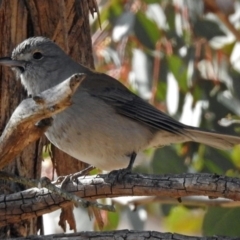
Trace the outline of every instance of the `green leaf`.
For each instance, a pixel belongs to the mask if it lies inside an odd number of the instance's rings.
[[[167,146],[160,149],[157,149],[153,158],[151,166],[154,174],[174,173],[178,173],[187,172],[187,168],[185,164],[184,163],[184,159],[178,155],[177,155],[176,151],[173,146]]]
[[[159,0],[144,0],[142,1],[148,4],[152,4],[157,3],[159,4],[163,1]]]
[[[231,56],[233,50],[236,43],[235,41],[224,45],[221,49],[221,51],[229,57]]]
[[[205,172],[210,172],[220,174],[224,174],[227,170],[235,168],[234,167],[234,166],[231,159],[230,152],[228,151],[224,151],[216,149],[209,147],[206,146],[206,151],[203,157],[202,155],[203,160],[204,158],[204,168],[201,170]]]
[[[240,146],[238,145],[237,145],[233,148],[232,153],[232,161],[237,168],[239,169],[240,167]]]
[[[201,99],[202,93],[202,89],[198,86],[194,86],[192,93],[192,95],[195,101],[196,101],[200,99]]]
[[[207,212],[204,218],[203,225],[203,235],[221,235],[234,237],[235,236],[240,236],[239,220],[240,212],[240,208],[234,208],[230,209],[217,207],[211,207]]]
[[[118,224],[119,224],[120,216],[118,212],[107,212],[107,223],[105,223],[104,228],[103,230],[106,231],[112,230],[117,228]]]
[[[51,146],[49,143],[47,146],[46,144],[43,148],[42,154],[42,158],[45,159],[49,157],[50,157],[50,152],[49,152],[51,148]]]
[[[156,43],[160,38],[160,31],[158,28],[157,24],[153,21],[146,17],[143,13],[139,12],[136,15],[134,30],[136,36],[141,43],[148,48],[154,50],[155,48]]]
[[[158,85],[156,95],[157,100],[161,101],[165,101],[166,99],[167,84],[164,82],[158,82]]]
[[[194,26],[194,30],[195,34],[199,36],[199,37],[203,37],[207,39],[207,40],[211,40],[213,37],[220,36],[225,36],[225,34],[221,29],[217,23],[210,20],[203,19],[199,19],[195,22]]]
[[[183,206],[176,206],[171,209],[170,214],[169,216],[165,218],[164,222],[166,231],[176,232],[186,234],[186,233],[191,234],[196,234],[196,232],[200,233],[203,219],[204,211],[200,209],[194,210],[190,210],[187,208]]]
[[[224,174],[223,168],[222,170],[216,163],[215,163],[210,160],[204,159],[204,164],[208,169],[209,171],[217,174]]]
[[[179,86],[182,91],[187,92],[188,88],[187,83],[187,69],[185,64],[183,60],[179,57],[175,55],[169,55],[171,56],[167,56],[168,66],[169,64],[169,69],[173,74],[176,79],[177,79]]]
[[[117,0],[112,0],[109,8],[108,8],[106,13],[108,14],[108,18],[110,22],[115,22],[118,17],[123,13],[123,4],[122,6],[121,1]]]
[[[174,32],[173,31],[175,32],[175,20],[176,12],[174,6],[170,4],[169,4],[166,6],[165,13],[167,20],[168,26],[170,30],[170,32]]]

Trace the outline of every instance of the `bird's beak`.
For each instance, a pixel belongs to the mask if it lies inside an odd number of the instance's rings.
[[[26,61],[20,60],[14,60],[10,57],[2,57],[4,58],[0,58],[0,65],[1,65],[17,69],[20,73],[23,73],[25,70],[26,65]]]
[[[2,57],[4,58],[0,58],[0,65],[11,67],[18,67],[25,68],[25,66],[26,62],[22,60],[14,60],[9,57]]]

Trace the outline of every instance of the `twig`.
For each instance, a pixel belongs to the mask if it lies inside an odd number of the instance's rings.
[[[83,74],[75,74],[63,82],[54,87],[43,92],[32,98],[27,99],[22,101],[16,109],[12,115],[0,138],[0,170],[5,166],[17,156],[26,146],[40,138],[49,126],[36,125],[37,122],[43,119],[48,118],[62,111],[71,105],[71,98],[74,93],[86,76]]]
[[[39,180],[23,178],[23,177],[16,176],[12,174],[0,171],[0,179],[1,179],[12,182],[17,182],[30,187],[40,187],[45,188],[52,192],[53,193],[57,194],[67,200],[71,201],[77,205],[77,206],[81,206],[85,208],[90,207],[88,206],[93,206],[100,209],[108,211],[115,211],[114,207],[110,205],[107,205],[101,204],[95,201],[87,201],[73,194],[68,192],[61,188],[57,187],[53,184],[51,182],[49,178],[44,177]]]

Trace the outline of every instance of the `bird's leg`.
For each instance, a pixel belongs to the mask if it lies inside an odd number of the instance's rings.
[[[130,161],[127,167],[127,168],[121,170],[126,170],[130,173],[131,173],[133,166],[134,163],[137,155],[135,152],[133,152],[130,157]]]
[[[122,169],[116,170],[111,171],[109,174],[110,175],[116,175],[116,177],[117,181],[121,182],[126,175],[131,173],[132,171],[133,165],[135,161],[137,154],[134,152],[133,151],[130,157],[130,161],[127,167]]]

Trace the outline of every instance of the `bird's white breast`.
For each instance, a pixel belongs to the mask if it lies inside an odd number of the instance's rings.
[[[98,98],[92,97],[86,92],[81,92],[79,91],[73,99],[74,104],[66,110],[54,117],[53,126],[50,127],[46,134],[46,135],[53,144],[75,158],[93,165],[103,170],[112,170],[127,167],[130,159],[130,155],[133,151],[137,152],[144,149],[150,141],[152,134],[147,128],[132,120],[116,113],[113,108]]]

